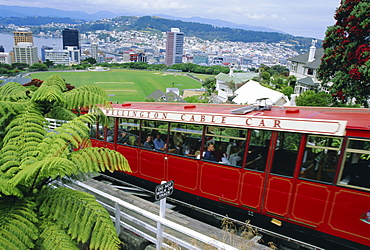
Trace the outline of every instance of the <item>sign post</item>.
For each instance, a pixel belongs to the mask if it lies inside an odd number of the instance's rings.
[[[160,200],[160,208],[159,215],[161,218],[165,218],[166,202],[166,197],[172,194],[173,192],[174,185],[174,181],[170,181],[168,182],[162,181],[161,184],[156,186],[155,191],[155,200]],[[157,239],[156,250],[160,250],[162,248],[163,238],[163,226],[158,220],[157,225]]]

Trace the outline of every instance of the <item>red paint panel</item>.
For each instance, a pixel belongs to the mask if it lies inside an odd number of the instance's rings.
[[[313,225],[317,225],[323,223],[325,214],[329,203],[329,196],[330,192],[328,186],[320,184],[301,181],[298,183],[292,210],[292,219]]]
[[[197,185],[198,176],[199,168],[198,161],[186,158],[173,156],[168,154],[168,180],[174,180],[176,187],[180,187],[193,190],[196,189]]]
[[[265,211],[268,212],[283,216],[283,217],[287,217],[288,213],[288,207],[293,185],[292,183],[292,179],[285,178],[276,176],[272,176],[270,175],[266,192]]]
[[[238,169],[217,164],[203,163],[201,169],[201,179],[200,188],[203,193],[223,199],[231,201],[236,201],[238,196],[238,192],[240,179],[240,174]]]
[[[92,144],[93,142],[93,147],[105,147],[105,142],[104,141],[96,140],[91,140]]]
[[[366,213],[366,212],[370,210],[370,201],[368,193],[363,193],[350,190],[340,190],[334,195],[334,199],[333,201],[334,205],[331,211],[329,218],[329,225],[335,232],[338,236],[359,242],[366,245],[370,246],[370,217],[366,223]],[[360,219],[364,219],[364,221]]]
[[[259,209],[261,200],[262,192],[263,187],[264,173],[248,171],[246,171],[243,175],[242,180],[241,195],[240,200],[242,204],[243,205],[254,208]]]
[[[137,148],[127,146],[117,145],[117,151],[121,153],[128,161],[131,169],[133,173],[137,173],[139,169],[138,168],[138,158],[139,152],[138,154],[139,149]]]
[[[114,150],[115,148],[114,143],[109,143],[107,142],[105,147],[109,149],[110,149]]]
[[[140,150],[139,154],[139,158],[140,172],[143,176],[149,177],[148,180],[159,183],[164,180],[165,180],[165,154],[161,153],[153,152],[155,151]]]

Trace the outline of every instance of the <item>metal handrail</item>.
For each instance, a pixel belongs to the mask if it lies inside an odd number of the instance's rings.
[[[100,201],[100,203],[108,209],[114,211],[115,217],[112,218],[115,220],[117,232],[119,233],[119,229],[121,225],[126,228],[128,225],[119,219],[121,215],[126,219],[134,223],[144,227],[150,231],[157,233],[156,227],[154,227],[141,220],[140,219],[127,214],[120,211],[120,207],[123,207],[155,222],[160,223],[165,226],[190,237],[206,244],[218,248],[216,249],[235,250],[239,250],[232,246],[200,233],[186,227],[178,224],[167,219],[161,217],[143,209],[126,202],[116,197],[101,191],[97,189],[78,181],[77,180],[74,184],[83,188],[89,191],[105,198],[111,201],[115,204],[114,208]],[[168,233],[164,233],[163,237],[174,242],[179,245],[185,247],[189,249],[199,249],[199,247],[195,246],[189,242],[176,238],[175,236]],[[135,230],[135,233],[152,242],[152,243],[157,244],[157,239],[148,235],[141,231]],[[63,185],[69,188],[76,189],[68,185]]]

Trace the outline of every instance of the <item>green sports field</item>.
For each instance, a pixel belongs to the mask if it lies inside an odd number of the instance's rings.
[[[134,101],[144,101],[146,97],[158,89],[162,90],[164,93],[167,88],[175,87],[181,90],[186,89],[199,88],[201,87],[201,83],[187,76],[163,72],[124,70],[111,70],[104,72],[80,71],[56,72],[45,72],[32,74],[30,77],[45,80],[49,75],[57,74],[64,78],[66,82],[77,87],[88,84],[95,84],[106,90],[110,101],[120,103]]]

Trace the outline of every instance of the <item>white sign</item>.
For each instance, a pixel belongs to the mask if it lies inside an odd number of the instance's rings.
[[[176,112],[170,111],[142,110],[128,109],[130,110],[120,109],[103,109],[103,112],[108,116],[133,118],[155,120],[174,122],[194,123],[198,124],[248,128],[256,129],[275,130],[280,131],[331,135],[344,136],[347,121],[326,120],[297,118],[275,117],[259,116],[249,115],[235,115],[199,113]]]

